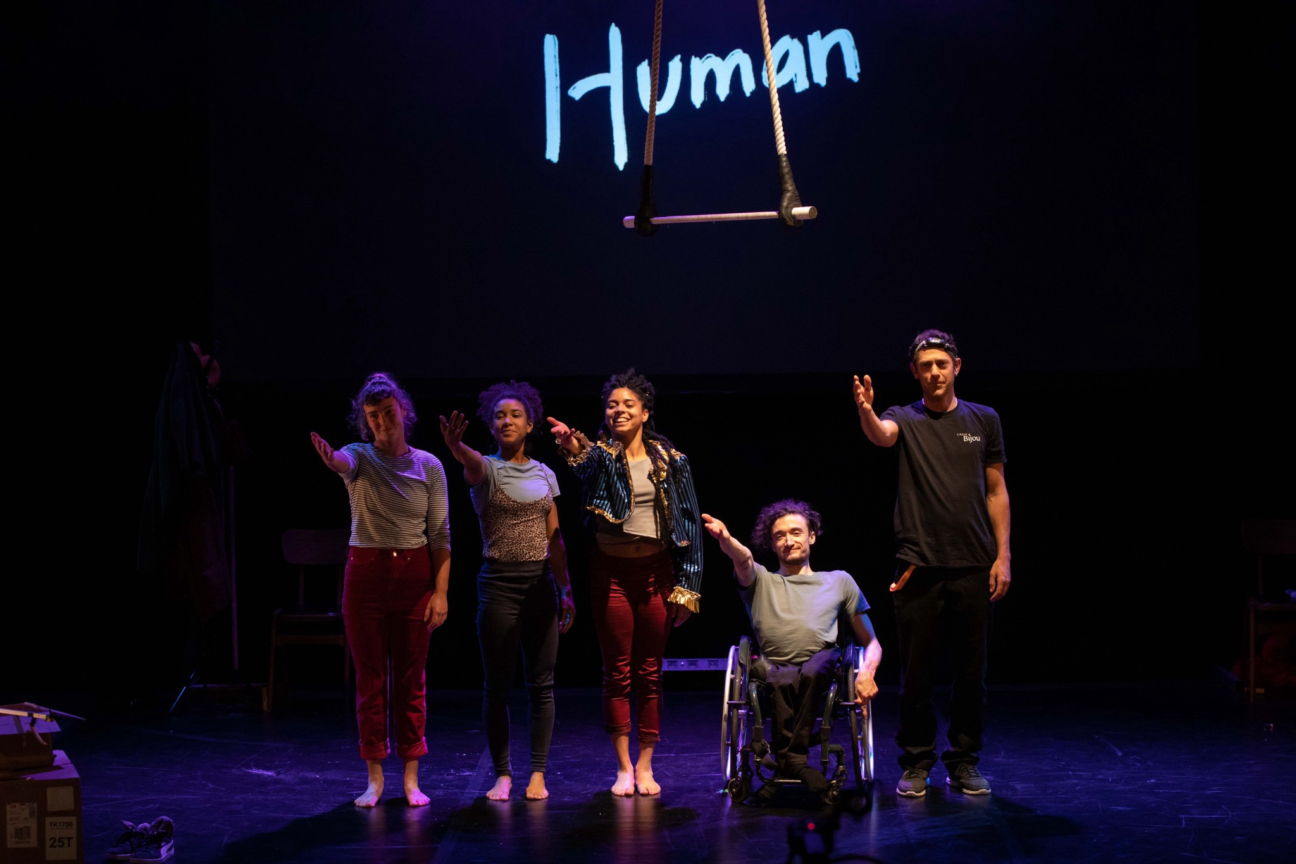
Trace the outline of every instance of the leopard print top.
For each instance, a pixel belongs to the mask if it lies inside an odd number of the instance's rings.
[[[520,502],[508,495],[497,484],[482,511],[480,521],[483,537],[483,557],[510,562],[539,561],[548,558],[549,544],[546,527],[548,514],[554,503],[552,492],[546,492],[545,497],[529,502]]]

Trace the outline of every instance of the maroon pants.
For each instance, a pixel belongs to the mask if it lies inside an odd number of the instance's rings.
[[[620,558],[607,555],[596,549],[590,557],[591,588],[593,615],[603,657],[603,701],[605,724],[609,734],[618,735],[630,733],[630,693],[634,690],[638,716],[638,740],[642,743],[653,743],[659,740],[662,693],[661,672],[663,655],[670,628],[666,599],[674,588],[673,569],[669,553],[663,552],[645,558]]]
[[[426,738],[425,670],[430,636],[423,617],[432,592],[431,558],[427,547],[396,550],[352,546],[349,551],[342,604],[346,631],[356,670],[360,756],[367,760],[381,760],[388,755],[387,703],[389,684],[397,754],[405,761],[427,754]]]

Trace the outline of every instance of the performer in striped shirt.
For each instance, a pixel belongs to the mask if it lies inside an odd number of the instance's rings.
[[[311,439],[324,464],[342,476],[349,494],[352,516],[350,545],[344,583],[343,616],[356,670],[360,756],[367,761],[368,787],[354,804],[373,808],[383,792],[382,760],[388,755],[387,703],[389,669],[397,754],[404,762],[404,792],[410,806],[425,806],[430,800],[418,787],[418,759],[426,754],[425,671],[430,632],[445,622],[450,565],[450,540],[445,472],[441,463],[433,454],[410,447],[407,440],[417,419],[412,400],[390,375],[374,372],[352,402],[351,420],[362,440],[336,451],[315,432]]]

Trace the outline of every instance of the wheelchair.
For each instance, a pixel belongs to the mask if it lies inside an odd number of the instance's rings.
[[[811,734],[811,748],[818,741],[821,755],[821,771],[829,785],[826,797],[832,803],[838,799],[851,779],[863,794],[871,789],[874,779],[874,764],[871,705],[855,698],[855,682],[863,667],[863,651],[852,642],[844,646],[837,679],[829,687],[819,725]],[[760,682],[751,678],[752,642],[746,635],[729,651],[723,697],[721,752],[726,791],[733,801],[741,802],[751,794],[753,778],[765,784],[800,785],[801,780],[774,776],[766,760],[772,749],[765,737]],[[850,748],[830,741],[833,722],[846,719],[850,733]]]

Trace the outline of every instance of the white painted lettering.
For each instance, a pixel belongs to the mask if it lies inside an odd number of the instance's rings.
[[[558,163],[561,140],[561,84],[558,55],[558,40],[555,35],[549,34],[544,37],[545,102],[546,112],[546,145],[545,158],[553,163]]]
[[[852,82],[859,82],[860,64],[854,37],[847,29],[839,28],[824,34],[817,30],[807,36],[809,51],[809,74],[805,47],[799,39],[784,34],[772,47],[776,84],[780,88],[791,81],[794,92],[803,92],[809,88],[811,80],[823,88],[828,84],[828,56],[835,46],[840,49],[845,77]],[[623,52],[620,29],[613,23],[608,30],[608,70],[581,78],[565,92],[577,101],[596,89],[607,87],[613,144],[613,163],[622,171],[628,161],[623,88]],[[756,90],[751,56],[741,49],[733,49],[722,59],[714,54],[690,58],[690,100],[699,110],[705,101],[708,76],[714,75],[716,96],[721,103],[730,95],[734,73],[738,73],[744,96],[750,96]],[[546,33],[543,46],[545,107],[545,159],[558,163],[561,146],[562,94],[558,36]],[[671,110],[683,85],[684,70],[681,56],[677,55],[668,62],[664,89],[659,93],[657,113],[662,116]],[[650,102],[651,76],[647,60],[636,66],[636,84],[641,106],[648,112]],[[761,61],[761,81],[768,88],[766,66]]]
[[[748,55],[740,49],[735,49],[722,60],[711,53],[702,58],[693,57],[690,64],[691,100],[695,107],[700,108],[705,100],[705,87],[708,74],[713,73],[716,80],[716,95],[722,103],[729,95],[732,77],[735,69],[739,72],[741,84],[745,96],[750,96],[755,88],[754,76],[751,61]]]
[[[680,86],[680,82],[683,76],[681,56],[677,55],[669,61],[667,79],[664,93],[659,92],[657,106],[657,116],[663,115],[668,112],[675,102]],[[645,60],[637,68],[637,82],[640,101],[644,111],[648,112],[650,108],[651,74],[649,61]]]
[[[858,54],[853,38],[848,30],[840,28],[832,31],[825,38],[818,30],[808,35],[808,46],[811,71],[814,82],[822,87],[826,86],[828,74],[827,69],[827,60],[830,49],[835,45],[840,45],[846,78],[858,83],[860,68]]]
[[[780,88],[792,80],[795,92],[802,92],[809,88],[809,81],[807,76],[804,49],[801,42],[789,35],[785,35],[774,44],[771,51],[776,74],[776,85]],[[769,85],[768,75],[765,67],[762,63],[762,83],[767,89]],[[785,61],[780,69],[780,61]]]
[[[578,81],[569,89],[568,95],[577,101],[592,90],[603,87],[608,87],[614,151],[613,160],[619,170],[623,170],[628,158],[623,101],[623,74],[621,33],[614,23],[610,26],[608,39],[609,71],[592,75]]]

